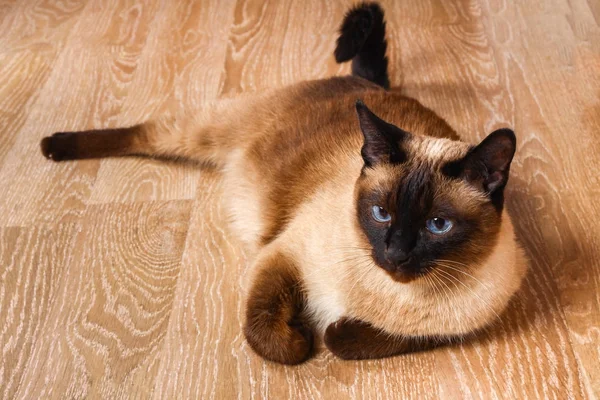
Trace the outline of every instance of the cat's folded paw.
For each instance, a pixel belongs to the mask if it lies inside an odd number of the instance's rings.
[[[251,323],[246,325],[244,332],[247,340],[252,349],[259,355],[268,360],[284,364],[292,365],[301,363],[305,361],[311,356],[313,349],[314,338],[312,330],[302,322],[298,321],[292,321],[288,323],[281,321],[280,323],[268,324],[270,325]]]
[[[76,141],[75,134],[71,132],[59,132],[47,137],[43,138],[40,144],[41,151],[45,158],[55,161],[60,161],[76,159]]]

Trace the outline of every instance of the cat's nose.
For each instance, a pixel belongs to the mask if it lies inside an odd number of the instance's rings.
[[[385,256],[388,261],[389,262],[395,265],[397,265],[402,264],[406,262],[410,259],[410,255],[406,252],[402,250],[398,249],[392,249],[388,248],[385,252]]]

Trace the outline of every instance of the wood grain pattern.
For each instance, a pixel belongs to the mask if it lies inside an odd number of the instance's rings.
[[[132,76],[129,91],[147,99],[148,103],[140,103],[136,96],[128,98],[123,106],[132,119],[129,124],[143,122],[161,110],[166,100],[170,100],[184,108],[194,110],[216,98],[221,90],[223,75],[223,66],[227,48],[227,37],[235,3],[212,0],[199,3],[194,1],[163,2],[159,13],[145,39],[145,48],[136,60],[136,66]],[[193,199],[196,192],[199,170],[192,166],[171,167],[162,162],[140,159],[122,159],[102,162],[90,201],[95,203]],[[114,174],[118,174],[123,177],[115,181]],[[169,50],[157,52],[157,48]]]
[[[20,386],[21,377],[32,354],[36,350],[34,344],[42,334],[46,325],[52,322],[47,311],[56,300],[66,273],[62,267],[72,260],[68,249],[73,246],[72,227],[60,226],[54,229],[34,228],[4,228],[0,230],[0,260],[2,267],[0,278],[0,317],[2,321],[0,336],[2,364],[0,368],[1,389],[0,394],[1,398],[12,398]]]
[[[242,336],[243,294],[249,259],[228,227],[219,174],[193,166],[139,159],[95,160],[51,165],[39,155],[38,139],[53,131],[129,125],[144,121],[171,103],[194,110],[221,96],[279,86],[302,80],[349,72],[348,66],[337,66],[332,57],[337,27],[350,2],[229,0],[185,1],[126,0],[78,1],[0,1],[0,398],[352,398],[356,399],[439,398],[597,398],[600,389],[600,243],[593,224],[600,213],[595,197],[600,193],[600,6],[589,0],[549,0],[542,2],[513,2],[505,0],[428,0],[382,1],[387,14],[391,81],[447,119],[467,140],[475,141],[500,126],[513,126],[520,142],[509,189],[508,207],[532,264],[526,283],[500,322],[472,341],[457,346],[383,360],[352,362],[338,360],[321,347],[314,360],[294,368],[266,363],[251,352]]]
[[[80,2],[54,4],[35,2],[29,6],[22,2],[8,2],[3,4],[1,13],[4,17],[0,22],[0,63],[3,67],[0,72],[0,111],[0,123],[3,139],[0,143],[0,164],[16,140],[16,136],[21,130],[29,115],[33,111],[32,107],[42,88],[52,72],[52,67],[83,8]]]
[[[174,291],[177,284],[188,225],[190,201],[139,203],[131,205],[114,204],[90,206],[71,243],[66,243],[70,260],[52,259],[45,262],[63,273],[56,282],[59,286],[52,301],[48,303],[43,313],[47,319],[43,332],[37,339],[22,380],[17,397],[24,398],[109,397],[123,397],[133,386],[140,397],[149,389],[144,384],[156,374],[160,351],[173,308]],[[95,237],[91,243],[86,240],[89,236]]]

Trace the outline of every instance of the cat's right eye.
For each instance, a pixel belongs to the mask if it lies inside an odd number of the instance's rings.
[[[391,216],[383,207],[377,206],[373,206],[372,209],[372,214],[374,219],[378,222],[385,223],[390,221],[391,220]]]

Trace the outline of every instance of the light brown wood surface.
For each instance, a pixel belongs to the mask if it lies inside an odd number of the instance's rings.
[[[600,393],[600,208],[600,8],[599,0],[403,0],[382,2],[387,13],[391,81],[447,119],[466,140],[475,142],[498,126],[513,126],[520,142],[509,188],[508,206],[532,265],[524,286],[502,320],[477,339],[458,346],[378,361],[344,362],[322,349],[313,360],[295,368],[266,363],[251,352],[241,335],[242,295],[249,260],[227,225],[219,174],[192,166],[134,158],[52,163],[40,156],[38,140],[54,131],[114,127],[139,123],[158,111],[171,96],[183,107],[198,107],[221,96],[281,86],[302,80],[348,73],[349,67],[336,65],[332,56],[338,24],[350,3],[344,1],[100,0],[96,1],[0,0],[0,399],[129,398],[274,398],[388,399],[423,398],[593,398]]]

